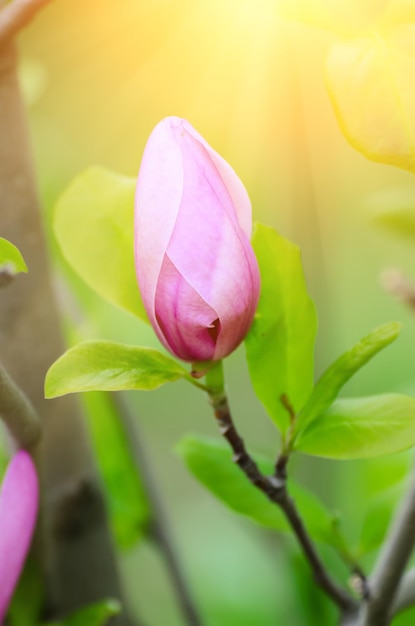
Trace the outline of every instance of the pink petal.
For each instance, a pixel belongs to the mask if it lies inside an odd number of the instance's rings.
[[[249,239],[251,232],[251,205],[245,188],[231,167],[216,153],[187,121],[172,117],[161,121],[153,131],[147,143],[139,174],[135,206],[135,251],[137,276],[141,293],[150,320],[163,345],[184,360],[195,361],[217,359],[226,356],[242,341],[252,321],[259,295],[259,270]]]
[[[242,182],[233,169],[222,156],[215,151],[187,120],[180,120],[184,128],[205,147],[225,185],[235,208],[240,226],[248,238],[251,239],[252,229],[252,206],[247,192]]]
[[[8,467],[0,490],[0,624],[2,623],[15,587],[21,572],[30,544],[35,525],[38,505],[38,482],[35,467],[29,454],[22,450],[15,454]]]
[[[182,193],[183,181],[182,161],[179,147],[171,138],[170,120],[167,118],[158,124],[151,134],[146,145],[140,168],[135,199],[135,255],[137,276],[144,305],[152,323],[156,324],[154,309],[154,301],[157,282],[164,256],[176,219]]]
[[[223,329],[227,329],[225,336],[218,335],[218,349],[215,353],[215,358],[221,358],[218,354],[229,353],[230,340],[233,344],[232,349],[239,343],[245,334],[250,323],[256,307],[259,291],[259,281],[257,263],[248,239],[240,227],[232,200],[209,155],[199,143],[190,147],[186,144],[182,151],[184,174],[184,189],[175,227],[167,251],[169,257],[186,282],[195,289],[208,306],[215,311]]]
[[[155,310],[161,331],[159,337],[163,344],[180,358],[189,361],[204,361],[213,359],[215,351],[215,341],[212,335],[218,315],[186,281],[166,255],[157,288]]]

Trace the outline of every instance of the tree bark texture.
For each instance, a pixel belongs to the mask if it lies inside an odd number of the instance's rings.
[[[121,599],[114,552],[108,527],[103,498],[95,470],[92,453],[79,407],[74,396],[45,401],[43,392],[44,378],[49,365],[64,351],[58,313],[51,284],[51,278],[25,114],[17,78],[17,57],[15,47],[12,42],[0,45],[0,236],[7,238],[21,250],[29,269],[28,275],[19,275],[0,291],[0,359],[14,381],[20,386],[34,406],[42,420],[42,439],[35,452],[42,485],[42,497],[38,552],[41,556],[50,613],[65,614],[93,601],[107,597]],[[117,624],[128,624],[127,618],[118,618]]]

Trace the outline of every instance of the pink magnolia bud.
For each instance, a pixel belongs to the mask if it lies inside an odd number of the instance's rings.
[[[160,122],[149,137],[142,160],[137,187],[135,207],[135,254],[137,278],[145,307],[151,323],[163,345],[180,359],[192,362],[218,360],[228,355],[240,344],[250,327],[258,302],[260,283],[258,264],[250,243],[252,221],[250,200],[242,183],[231,167],[206,142],[186,120],[170,116]]]
[[[22,450],[15,454],[8,467],[0,490],[0,624],[2,624],[11,598],[22,569],[31,541],[36,519],[38,504],[38,484],[36,472],[32,459],[28,453]]]

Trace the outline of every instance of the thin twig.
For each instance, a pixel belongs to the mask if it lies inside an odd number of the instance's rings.
[[[369,598],[365,608],[362,622],[363,626],[387,626],[391,620],[392,608],[399,585],[415,544],[415,472],[408,492],[396,514],[372,575],[369,581]]]
[[[0,5],[0,46],[9,41],[28,23],[32,20],[39,10],[52,0],[11,0],[13,1],[3,6]]]
[[[350,614],[355,612],[356,604],[351,596],[330,577],[315,548],[292,499],[288,493],[284,476],[266,476],[262,474],[255,462],[249,454],[241,437],[237,431],[233,422],[226,396],[211,398],[213,407],[220,431],[230,445],[234,453],[233,461],[240,467],[252,484],[260,490],[274,503],[281,508],[288,520],[293,531],[303,550],[314,576],[315,581],[344,613]]]
[[[6,371],[4,367],[0,363],[0,415],[19,446],[25,448],[29,448],[38,442],[41,433],[40,420],[33,406],[23,391],[19,388]]]
[[[167,517],[150,469],[141,436],[138,431],[137,420],[133,420],[130,409],[121,394],[111,394],[132,449],[134,459],[150,505],[151,517],[150,528],[163,556],[178,600],[187,623],[190,626],[202,626],[202,621],[194,603],[183,573],[171,538],[171,534],[166,521]]]

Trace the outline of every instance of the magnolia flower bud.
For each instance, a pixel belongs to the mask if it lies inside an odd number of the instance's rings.
[[[8,467],[0,490],[0,624],[2,624],[11,598],[22,569],[31,541],[37,515],[38,501],[38,484],[36,472],[32,459],[28,453],[22,450],[15,454]]]
[[[241,342],[249,329],[257,306],[260,286],[259,268],[250,242],[252,223],[250,200],[242,183],[234,171],[206,142],[186,120],[170,116],[161,121],[152,132],[145,148],[138,179],[135,207],[135,257],[137,277],[144,304],[150,321],[160,340],[167,349],[182,360],[193,362],[219,360],[231,353]]]

